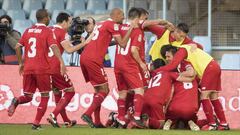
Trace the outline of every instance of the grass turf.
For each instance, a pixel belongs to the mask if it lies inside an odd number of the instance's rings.
[[[160,130],[140,129],[112,129],[108,128],[104,129],[94,129],[84,126],[80,126],[78,125],[72,128],[54,128],[48,125],[44,125],[42,126],[42,130],[36,131],[31,129],[31,125],[16,125],[4,124],[0,124],[0,135],[238,135],[240,134],[240,130],[220,131],[199,131],[177,130],[166,131]]]

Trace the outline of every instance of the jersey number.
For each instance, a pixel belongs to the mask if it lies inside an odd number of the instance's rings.
[[[127,46],[124,48],[122,48],[119,44],[118,47],[118,54],[125,55],[127,55],[129,51],[131,41],[130,37],[127,43]]]
[[[150,88],[160,86],[160,80],[162,76],[162,74],[158,74],[154,76],[149,82],[148,88]]]
[[[30,50],[28,52],[28,57],[30,57],[31,58],[36,56],[36,38],[31,37],[28,42],[30,45]]]
[[[100,25],[95,27],[93,33],[94,33],[94,37],[93,35],[92,40],[96,40],[98,38],[99,34],[99,30],[98,29],[103,25]]]

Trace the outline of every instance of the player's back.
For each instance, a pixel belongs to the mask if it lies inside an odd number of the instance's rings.
[[[21,45],[25,47],[24,62],[24,74],[38,74],[49,73],[50,67],[48,62],[47,57],[49,50],[50,45],[55,44],[55,40],[53,40],[53,36],[52,31],[43,24],[37,24],[27,29],[24,33],[22,37],[19,42]]]
[[[69,40],[70,37],[69,36],[67,32],[63,29],[62,28],[62,27],[58,25],[54,25],[54,26],[49,27],[53,32],[56,38],[57,45],[59,49],[61,54],[63,54],[64,50],[64,49],[61,44],[63,41],[68,40]],[[48,55],[48,59],[51,67],[51,73],[60,73],[60,62],[57,57],[53,54],[52,50],[50,48],[50,51]]]
[[[136,61],[133,57],[132,55],[131,48],[132,46],[136,46],[136,47],[140,48],[140,47],[142,43],[142,33],[140,28],[136,28],[134,29],[133,29],[130,35],[129,39],[125,48],[120,47],[120,45],[117,45],[116,50],[115,58],[115,62],[114,67],[119,70],[124,69],[129,70],[127,69],[137,68],[139,67],[137,62]],[[119,32],[122,37],[124,37],[125,36],[127,32],[130,27],[130,25],[131,24],[128,23],[120,25],[120,30]]]
[[[83,53],[81,55],[81,59],[86,59],[94,61],[100,63],[98,64],[102,64],[103,60],[113,36],[116,35],[120,35],[119,32],[119,24],[110,19],[107,20],[96,25],[93,32],[94,33],[94,37],[92,39],[86,46],[84,49]]]
[[[158,99],[162,102],[160,103],[165,103],[169,100],[171,93],[172,83],[172,79],[173,79],[170,74],[171,73],[165,72],[160,71],[158,72],[150,79],[149,83],[148,88],[145,92],[145,96],[146,95],[150,94],[155,96],[159,98]]]

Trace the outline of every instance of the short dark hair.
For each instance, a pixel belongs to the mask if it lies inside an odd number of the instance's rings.
[[[37,9],[36,16],[37,22],[41,22],[44,18],[48,17],[49,15],[46,9],[39,9],[38,11]]]
[[[57,17],[56,19],[56,23],[63,23],[61,22],[66,21],[66,23],[69,19],[70,15],[69,14],[64,12],[60,12]]]
[[[140,17],[141,14],[139,10],[138,9],[138,8],[133,7],[129,10],[128,15],[129,20],[130,19],[134,19]]]
[[[142,8],[137,8],[140,12],[141,15],[145,14],[143,15],[149,15],[149,13],[146,9]]]
[[[165,65],[166,64],[163,59],[157,58],[159,59],[154,60],[152,63],[154,70],[160,67]]]
[[[161,49],[161,52],[160,52],[163,58],[166,59],[166,56],[165,55],[167,51],[172,53],[173,55],[177,52],[178,48],[169,44],[168,45],[164,45]]]
[[[4,18],[8,20],[10,25],[11,23],[12,25],[12,18],[10,16],[6,15],[2,15],[0,18],[0,20],[4,19]]]
[[[189,28],[187,24],[185,23],[179,23],[177,26],[177,28],[181,30],[182,31],[187,34],[189,32]]]

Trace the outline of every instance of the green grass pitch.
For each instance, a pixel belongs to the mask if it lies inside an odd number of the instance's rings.
[[[0,135],[240,135],[240,130],[220,131],[196,131],[180,130],[176,130],[166,131],[160,130],[140,129],[112,129],[108,128],[104,129],[94,129],[84,126],[80,126],[78,125],[72,128],[54,128],[49,125],[44,125],[42,126],[42,130],[37,131],[33,130],[31,130],[31,125],[16,125],[4,124],[0,124]]]

